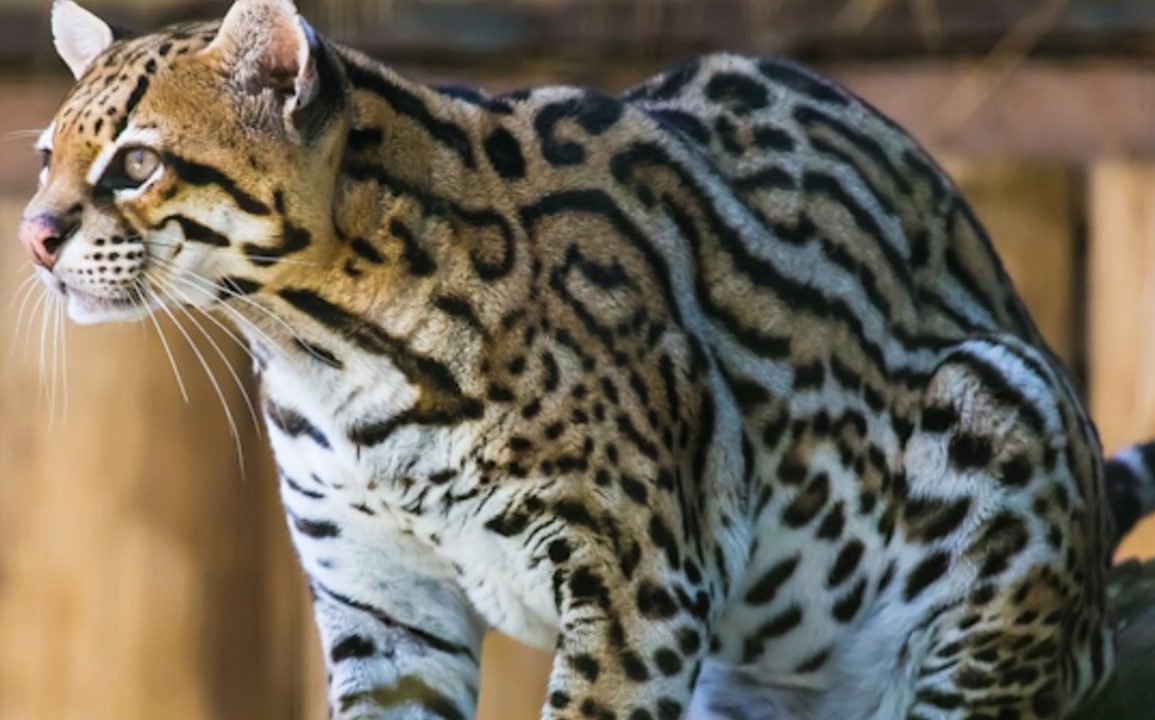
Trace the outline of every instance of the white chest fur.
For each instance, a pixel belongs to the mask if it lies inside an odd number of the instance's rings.
[[[338,373],[323,367],[302,368],[284,359],[270,361],[263,372],[267,422],[290,528],[304,568],[310,579],[370,603],[392,607],[404,602],[406,583],[440,583],[458,588],[486,623],[528,643],[551,647],[558,624],[549,582],[528,571],[535,564],[525,549],[484,529],[485,520],[499,512],[510,490],[478,487],[470,452],[475,440],[469,429],[410,426],[400,428],[385,442],[367,449],[349,440],[349,428],[367,418],[389,417],[412,402],[416,394],[392,368],[344,368]]]

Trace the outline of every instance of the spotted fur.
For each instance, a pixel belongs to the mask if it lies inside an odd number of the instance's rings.
[[[908,135],[851,93],[785,61],[716,54],[688,62],[617,97],[577,88],[545,87],[503,96],[422,86],[311,31],[287,0],[239,0],[223,22],[180,26],[123,40],[69,1],[57,0],[57,45],[80,78],[41,143],[52,159],[26,215],[41,272],[81,322],[139,318],[159,306],[208,307],[236,323],[252,346],[290,531],[310,583],[329,669],[331,713],[337,718],[469,718],[476,702],[480,637],[490,627],[556,651],[544,717],[606,720],[1060,718],[1109,677],[1114,649],[1103,589],[1115,533],[1151,506],[1150,451],[1133,451],[1104,467],[1094,429],[1070,382],[1031,323],[978,222],[951,182]],[[141,146],[157,154],[159,169],[143,183],[126,176],[124,153]]]

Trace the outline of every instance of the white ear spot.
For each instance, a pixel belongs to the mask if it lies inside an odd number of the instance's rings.
[[[316,72],[311,50],[311,30],[301,17],[291,0],[237,0],[229,10],[216,37],[206,52],[217,54],[233,67],[233,77],[239,79],[245,91],[256,93],[269,90],[292,95],[287,111],[301,108],[316,95]]]
[[[75,78],[79,78],[90,65],[92,60],[112,44],[114,37],[112,29],[98,17],[71,0],[54,0],[51,18],[52,31],[57,52],[69,67]]]
[[[308,41],[296,8],[290,0],[236,0],[226,15],[220,29],[208,51],[221,53],[227,60],[235,65],[241,76],[257,90],[268,88],[284,91],[294,91],[295,82],[308,65],[309,53]]]

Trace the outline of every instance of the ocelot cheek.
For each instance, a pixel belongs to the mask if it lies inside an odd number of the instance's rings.
[[[173,173],[169,172],[164,172],[147,186],[141,197],[154,205],[158,205],[172,201],[179,195],[182,187]]]
[[[174,200],[179,198],[181,187],[175,180],[166,174],[162,174],[139,190],[118,198],[115,208],[122,221],[132,226],[138,234],[147,229],[155,228],[164,223],[173,213]]]

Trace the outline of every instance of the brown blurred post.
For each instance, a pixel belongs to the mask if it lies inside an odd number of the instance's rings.
[[[1129,443],[1155,437],[1155,163],[1148,161],[1103,161],[1090,172],[1088,205],[1090,209],[1089,356],[1092,407],[1107,453]],[[1120,550],[1119,557],[1155,555],[1155,522],[1149,521],[1137,528]]]
[[[1075,172],[1063,164],[1009,160],[967,160],[952,158],[943,163],[987,229],[1007,271],[1045,338],[1070,368],[1078,361],[1076,307],[1076,209],[1080,203]]]
[[[546,693],[546,687],[552,654],[524,646],[503,635],[491,634],[486,640],[483,650],[481,693],[477,720],[536,720],[540,716]]]
[[[27,355],[21,342],[8,363],[18,307],[0,314],[0,453],[0,718],[7,720],[155,720],[283,720],[300,716],[300,582],[290,554],[269,465],[237,390],[218,363],[216,371],[239,425],[249,461],[243,475],[216,396],[175,327],[165,326],[193,402],[184,405],[154,331],[141,325],[68,328],[68,408],[50,426],[47,402],[38,399],[39,319]],[[15,241],[0,243],[0,299],[6,304],[30,269]],[[23,191],[0,198],[0,226],[8,240],[27,194]],[[234,346],[228,354],[240,374],[248,375],[246,359]]]

